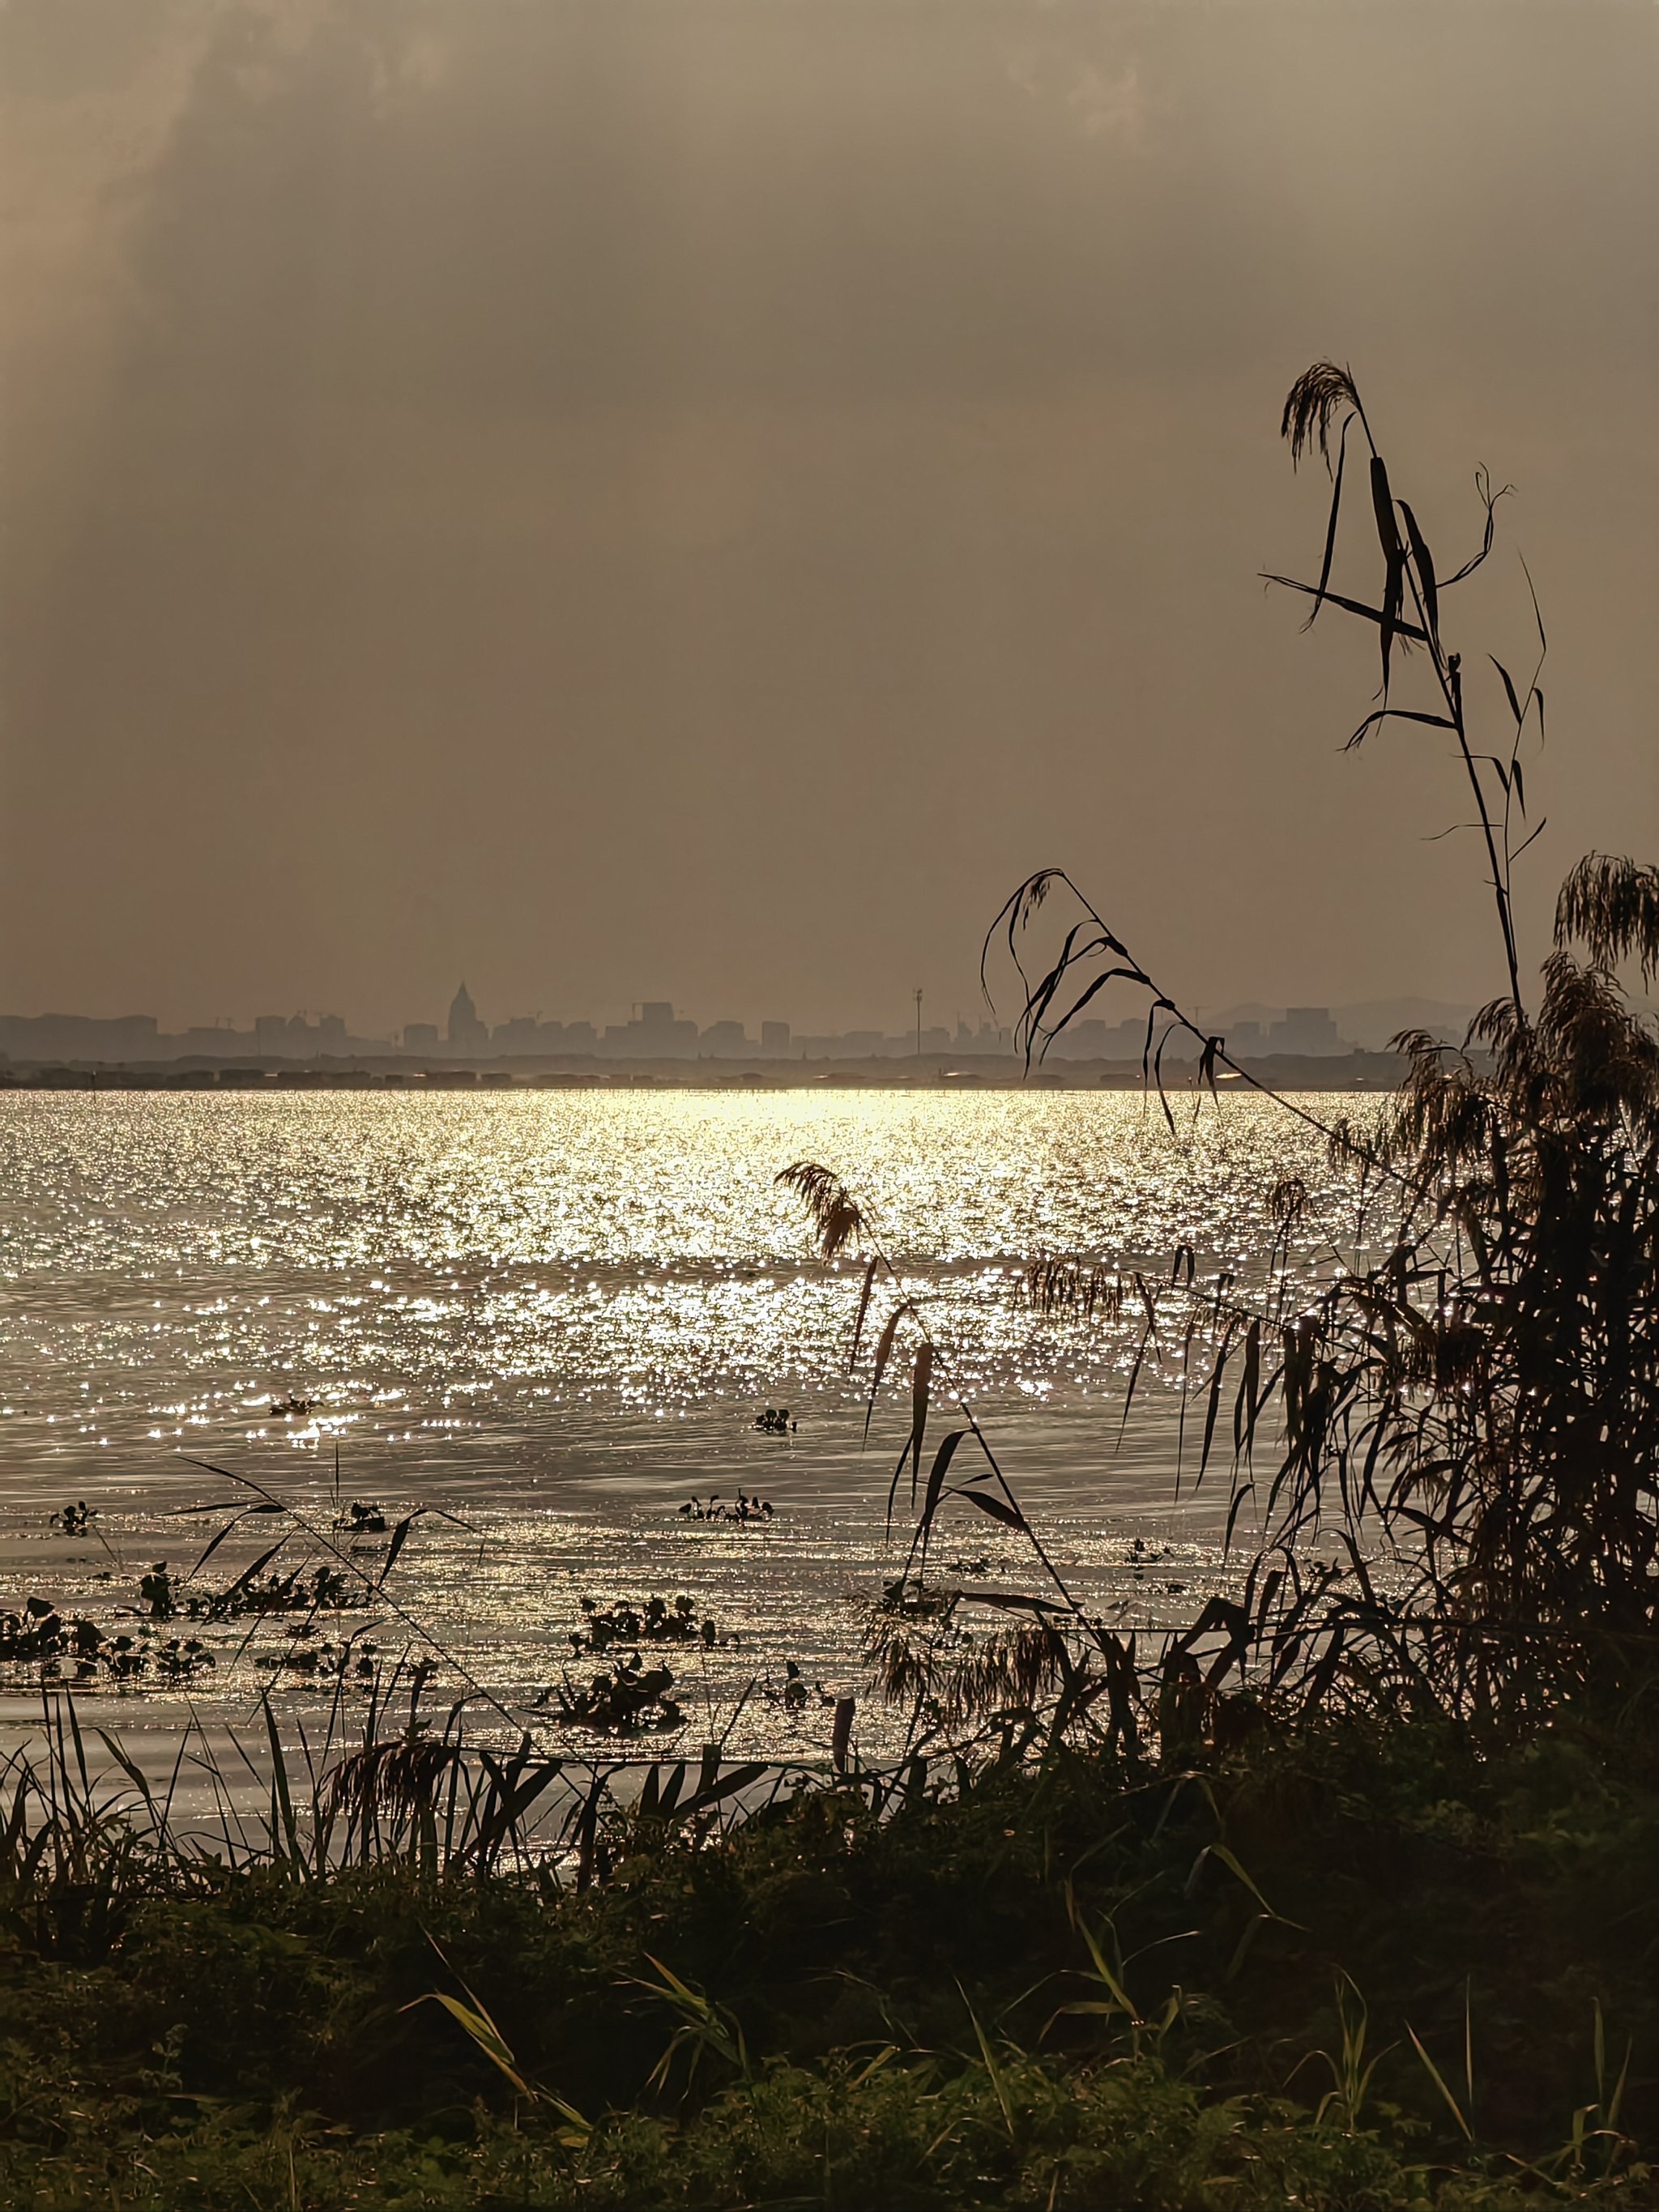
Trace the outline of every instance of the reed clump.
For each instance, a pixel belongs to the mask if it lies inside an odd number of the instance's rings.
[[[1443,1714],[1500,1733],[1545,1726],[1565,1699],[1650,1698],[1659,1680],[1659,1024],[1626,988],[1659,976],[1659,867],[1592,853],[1569,873],[1554,907],[1554,945],[1528,1000],[1517,949],[1516,867],[1544,826],[1529,819],[1526,774],[1543,742],[1545,629],[1533,597],[1537,655],[1519,678],[1493,656],[1482,689],[1450,635],[1449,594],[1491,556],[1499,493],[1478,474],[1482,537],[1459,567],[1437,562],[1409,501],[1397,495],[1351,373],[1322,362],[1291,387],[1282,424],[1294,460],[1316,451],[1330,471],[1331,497],[1318,580],[1270,580],[1371,630],[1381,664],[1376,702],[1347,738],[1352,748],[1402,724],[1436,733],[1465,788],[1492,900],[1503,987],[1455,1048],[1418,1032],[1396,1038],[1406,1079],[1379,1122],[1323,1121],[1303,1102],[1275,1103],[1321,1131],[1353,1198],[1351,1231],[1313,1279],[1284,1264],[1308,1194],[1294,1182],[1274,1192],[1275,1249],[1258,1282],[1202,1271],[1191,1248],[1175,1252],[1166,1280],[1059,1253],[1034,1258],[1022,1287],[1031,1308],[1095,1327],[1139,1323],[1123,1413],[1146,1368],[1171,1369],[1191,1412],[1192,1480],[1229,1484],[1229,1539],[1247,1568],[1235,1596],[1214,1598],[1182,1636],[1133,1638],[1085,1616],[949,1376],[947,1358],[860,1206],[821,1164],[799,1162],[785,1176],[809,1210],[825,1257],[851,1245],[872,1251],[854,1340],[887,1285],[871,1400],[897,1344],[914,1344],[912,1429],[889,1502],[908,1474],[915,1531],[902,1588],[934,1660],[970,1592],[921,1596],[939,1516],[966,1504],[1024,1538],[1039,1583],[1018,1603],[1064,1642],[1048,1721],[1131,1745],[1152,1729],[1223,1726],[1218,1699],[1320,1712]],[[1163,1068],[1172,1040],[1197,1049],[1197,1082],[1221,1109],[1219,1076],[1264,1087],[1175,1000],[1063,870],[1043,869],[1015,890],[986,942],[1004,948],[1023,992],[1017,1031],[1032,1063],[1105,988],[1137,994],[1146,1012],[1145,1076],[1174,1127]],[[1334,583],[1356,452],[1367,479],[1364,525],[1376,581],[1340,591]],[[922,1480],[922,1437],[940,1376],[964,1413]],[[918,1680],[927,1655],[898,1666],[892,1629],[883,1642],[892,1680]]]

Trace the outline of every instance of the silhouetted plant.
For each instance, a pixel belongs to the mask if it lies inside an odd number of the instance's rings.
[[[1535,1013],[1522,995],[1512,888],[1513,865],[1544,824],[1527,831],[1523,742],[1543,727],[1543,625],[1537,617],[1538,659],[1524,685],[1497,660],[1505,737],[1489,749],[1473,738],[1462,659],[1443,629],[1446,595],[1489,556],[1498,493],[1477,475],[1485,527],[1473,556],[1443,577],[1410,503],[1396,496],[1351,373],[1322,362],[1292,386],[1281,424],[1294,461],[1317,449],[1333,489],[1317,582],[1272,580],[1373,627],[1379,644],[1381,688],[1348,745],[1399,720],[1447,732],[1468,786],[1495,908],[1506,986],[1454,1050],[1419,1032],[1398,1037],[1405,1082],[1375,1127],[1328,1122],[1297,1101],[1267,1094],[1322,1133],[1385,1251],[1375,1265],[1340,1265],[1297,1297],[1277,1264],[1255,1299],[1230,1275],[1200,1282],[1191,1249],[1178,1251],[1167,1284],[1046,1255],[1026,1271],[1024,1293],[1036,1310],[1116,1322],[1127,1309],[1144,1316],[1124,1411],[1146,1361],[1210,1346],[1198,1479],[1232,1439],[1232,1532],[1247,1502],[1262,1516],[1243,1608],[1213,1597],[1185,1637],[1158,1643],[1154,1662],[1165,1716],[1185,1698],[1186,1725],[1231,1675],[1303,1698],[1407,1698],[1494,1716],[1555,1698],[1593,1675],[1620,1681],[1651,1665],[1659,1638],[1659,1032],[1620,989],[1620,963],[1659,974],[1659,870],[1595,854],[1563,886]],[[1164,1067],[1173,1043],[1195,1054],[1197,1082],[1213,1095],[1221,1070],[1266,1088],[1164,990],[1063,870],[1029,877],[1006,901],[985,944],[1005,944],[1024,991],[1016,1033],[1030,1066],[1109,985],[1138,989],[1148,1009],[1142,1071],[1170,1115]],[[854,1358],[878,1279],[898,1294],[877,1344],[872,1401],[900,1327],[920,1330],[914,1431],[895,1474],[917,1490],[932,1347],[913,1299],[875,1243],[854,1328]],[[1350,447],[1363,441],[1380,583],[1372,599],[1332,588]],[[1028,1537],[1066,1602],[1054,1619],[1087,1658],[1134,1669],[1135,1646],[1085,1620],[997,1468],[998,1492],[971,1499]],[[825,1258],[872,1240],[866,1213],[826,1169],[799,1162],[782,1177],[808,1204]],[[932,1525],[950,1486],[938,1467],[921,1500],[902,1591],[914,1613]],[[1291,1182],[1273,1194],[1277,1261],[1284,1257],[1307,1194]],[[1062,900],[1067,908],[1056,950],[1031,969],[1026,948]],[[1427,703],[1396,703],[1397,677],[1408,659],[1426,672]],[[1338,1534],[1348,1564],[1314,1568],[1309,1546],[1322,1530]],[[890,1624],[881,1632],[888,1674],[908,1676]],[[1093,1681],[1058,1694],[1074,1717],[1091,1705]]]
[[[1461,1050],[1415,1033],[1395,1040],[1408,1065],[1404,1086],[1375,1134],[1340,1124],[1327,1132],[1336,1159],[1354,1171],[1371,1221],[1388,1215],[1387,1251],[1374,1267],[1336,1272],[1305,1310],[1285,1316],[1250,1311],[1232,1292],[1219,1297],[1212,1406],[1233,1362],[1237,1498],[1251,1493],[1250,1459],[1274,1398],[1283,1427],[1267,1495],[1271,1536],[1253,1577],[1253,1611],[1278,1674],[1310,1660],[1314,1686],[1328,1692],[1339,1670],[1483,1707],[1550,1696],[1615,1653],[1649,1663],[1658,1588],[1655,1489],[1659,1437],[1659,1033],[1627,1002],[1614,972],[1623,961],[1659,971],[1659,871],[1595,854],[1563,886],[1535,1014],[1521,994],[1510,878],[1526,800],[1521,744],[1533,717],[1542,732],[1541,658],[1523,690],[1495,659],[1509,724],[1504,746],[1480,751],[1471,740],[1461,659],[1443,634],[1443,597],[1491,552],[1497,496],[1479,477],[1486,525],[1479,550],[1443,580],[1409,503],[1395,497],[1351,374],[1321,362],[1291,387],[1282,424],[1295,460],[1315,444],[1331,468],[1333,492],[1318,582],[1278,581],[1374,626],[1382,655],[1380,701],[1350,736],[1354,745],[1390,718],[1449,731],[1468,781],[1489,868],[1509,990],[1477,1015]],[[1172,1031],[1199,1039],[1203,1079],[1230,1061],[1224,1039],[1202,1035],[1085,903],[1085,915],[1024,1000],[1022,1036],[1038,1056],[1100,985],[1089,963],[1139,984],[1150,1000],[1147,1069],[1156,1079]],[[1371,511],[1382,573],[1376,605],[1331,590],[1348,441],[1356,426],[1368,450]],[[1304,1540],[1334,1516],[1355,1570],[1347,1589],[1302,1587],[1297,1555]],[[1049,871],[1022,884],[1000,917],[1012,949],[1052,890],[1070,880]],[[1425,662],[1437,700],[1427,708],[1395,704],[1395,647]],[[1037,1303],[1087,1309],[1099,1286],[1055,1268],[1030,1285]],[[1381,1534],[1410,1573],[1404,1595],[1379,1596],[1363,1553]]]

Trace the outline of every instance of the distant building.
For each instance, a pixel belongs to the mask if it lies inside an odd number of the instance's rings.
[[[255,1052],[261,1056],[305,1059],[325,1050],[342,1054],[350,1049],[355,1041],[349,1037],[343,1017],[327,1013],[313,1024],[302,1012],[287,1016],[266,1014],[256,1017],[252,1042]],[[221,1049],[229,1049],[232,1032],[221,1032]],[[200,1050],[204,1048],[191,1043],[186,1049]]]
[[[957,1016],[953,1047],[957,1051],[980,1054],[995,1053],[1007,1047],[1010,1042],[1010,1032],[999,1027],[994,1022],[981,1018],[975,1030],[963,1017]],[[1101,1028],[1104,1025],[1084,1024],[1085,1029]]]
[[[651,1057],[694,1054],[697,1040],[696,1024],[687,1018],[678,1018],[671,1002],[643,1002],[637,1024],[629,1024],[630,1030],[635,1030],[639,1049]]]
[[[417,1053],[435,1051],[440,1042],[438,1024],[427,1023],[415,1023],[404,1025],[402,1034],[402,1042],[405,1050]]]
[[[638,1014],[625,1024],[609,1026],[603,1040],[607,1050],[613,1054],[646,1058],[690,1056],[696,1051],[698,1033],[696,1022],[677,1018],[672,1002],[643,1002]]]
[[[1308,1056],[1338,1054],[1344,1048],[1335,1022],[1327,1006],[1294,1006],[1287,1008],[1284,1020],[1271,1024],[1267,1034],[1267,1049],[1273,1053]]]
[[[762,1021],[760,1030],[760,1041],[763,1050],[773,1054],[783,1054],[789,1050],[791,1041],[791,1025],[786,1021]]]
[[[1146,1042],[1146,1023],[1140,1019],[1131,1019],[1109,1024],[1104,1019],[1085,1017],[1065,1027],[1054,1042],[1050,1057],[1090,1059],[1139,1059]]]
[[[479,1018],[466,985],[463,981],[451,1006],[447,1021],[447,1042],[453,1051],[479,1052],[488,1049],[489,1040],[489,1029]]]
[[[491,1042],[495,1051],[511,1054],[533,1053],[541,1048],[541,1027],[537,1016],[516,1016],[496,1026],[491,1036]]]
[[[1086,1057],[1104,1057],[1107,1050],[1108,1029],[1103,1018],[1084,1018],[1068,1025],[1055,1041],[1054,1050],[1068,1056]]]
[[[741,1021],[720,1020],[711,1024],[702,1031],[700,1040],[701,1046],[710,1054],[734,1053],[740,1054],[749,1049],[750,1042]]]

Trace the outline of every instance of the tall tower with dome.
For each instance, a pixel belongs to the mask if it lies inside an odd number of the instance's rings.
[[[463,981],[452,1003],[447,1018],[447,1040],[453,1049],[476,1052],[488,1046],[489,1032],[486,1025],[479,1018],[466,985]]]

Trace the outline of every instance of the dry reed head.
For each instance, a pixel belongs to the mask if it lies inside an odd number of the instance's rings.
[[[817,1163],[800,1159],[780,1172],[775,1179],[776,1185],[792,1190],[801,1199],[811,1219],[823,1258],[831,1261],[847,1249],[859,1249],[868,1234],[865,1217],[840,1178]]]
[[[1659,975],[1659,867],[1639,866],[1628,858],[1592,854],[1581,860],[1561,888],[1556,911],[1555,938],[1559,948],[1582,943],[1593,966],[1610,971],[1627,959],[1638,962],[1644,984]]]
[[[369,1829],[385,1822],[396,1827],[432,1813],[462,1763],[462,1747],[453,1736],[439,1739],[418,1735],[369,1743],[340,1761],[330,1772],[321,1801],[325,1820],[343,1819]]]
[[[1286,398],[1281,423],[1281,434],[1290,443],[1293,465],[1298,465],[1304,451],[1316,443],[1328,471],[1331,465],[1329,446],[1331,426],[1339,414],[1360,412],[1360,402],[1350,371],[1327,360],[1315,363],[1297,379]]]
[[[1118,1318],[1123,1308],[1123,1280],[1116,1270],[1055,1257],[1042,1257],[1028,1264],[1018,1280],[1020,1300],[1038,1316],[1075,1315],[1085,1320]]]
[[[956,1729],[1014,1714],[1030,1716],[1075,1673],[1077,1666],[1064,1632],[1051,1618],[1037,1620],[1015,1627],[975,1633],[960,1626],[958,1591],[932,1593],[933,1601],[896,1610],[886,1604],[872,1610],[865,1649],[879,1694],[891,1706],[926,1711],[934,1725]]]

